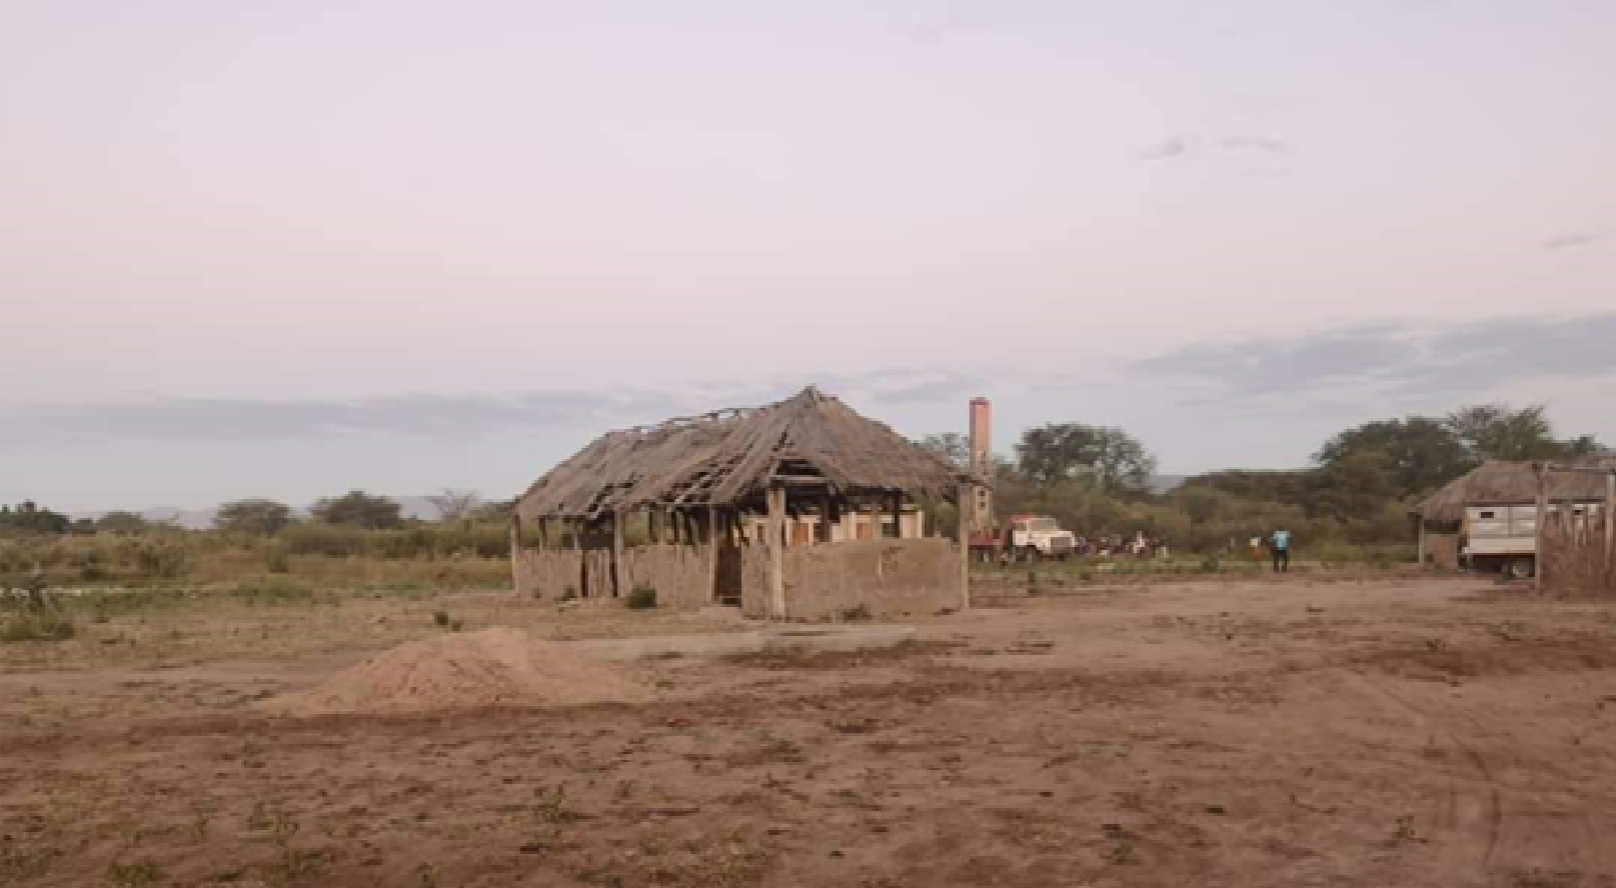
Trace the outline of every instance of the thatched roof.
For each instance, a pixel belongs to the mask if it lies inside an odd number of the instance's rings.
[[[1531,462],[1490,461],[1441,488],[1420,504],[1420,512],[1424,520],[1436,522],[1461,522],[1466,506],[1485,505],[1528,504],[1536,501],[1538,484],[1535,470]],[[1585,472],[1550,472],[1547,479],[1547,492],[1550,500],[1603,500],[1607,481],[1602,474]],[[1574,463],[1585,467],[1616,468],[1616,457],[1593,457]]]
[[[824,479],[817,484],[839,493],[901,492],[913,498],[952,499],[965,473],[944,458],[900,436],[884,424],[864,418],[838,400],[811,387],[788,400],[758,408],[726,411],[606,434],[537,480],[517,502],[518,513],[525,519],[560,516],[592,518],[616,511],[651,506],[733,505],[761,494],[774,479]]]

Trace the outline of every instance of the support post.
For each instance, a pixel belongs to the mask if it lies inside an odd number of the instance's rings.
[[[828,544],[834,541],[834,527],[832,523],[833,502],[831,492],[825,491],[820,495],[819,518],[820,542]]]
[[[1605,536],[1604,543],[1605,591],[1616,591],[1616,467],[1607,471],[1606,482],[1606,492],[1603,515]]]
[[[706,512],[708,535],[707,533],[708,557],[707,573],[708,601],[716,604],[718,597],[717,585],[718,577],[720,537],[719,526],[719,514],[716,506],[708,505]]]
[[[892,538],[903,538],[902,517],[903,519],[902,502],[902,493],[895,492],[888,495],[888,508],[892,516]]]
[[[1536,589],[1540,592],[1545,591],[1545,570],[1547,562],[1545,555],[1545,546],[1546,526],[1548,518],[1547,467],[1545,463],[1538,462],[1532,465],[1536,474],[1537,486],[1534,527],[1534,569]]]
[[[959,550],[960,611],[967,611],[971,608],[970,587],[970,524],[967,515],[975,494],[974,486],[969,482],[963,482],[957,487],[958,507],[957,538]]]
[[[621,597],[624,593],[625,578],[624,559],[624,513],[620,510],[612,512],[612,546],[611,550],[613,597]]]
[[[765,535],[768,548],[767,575],[771,618],[784,619],[787,615],[785,592],[784,563],[786,490],[783,486],[776,484],[769,487],[767,494],[768,511]]]
[[[521,590],[521,569],[520,564],[521,554],[522,528],[520,514],[513,510],[509,530],[510,559],[512,573],[513,591],[520,594]]]

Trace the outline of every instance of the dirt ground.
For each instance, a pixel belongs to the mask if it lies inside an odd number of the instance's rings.
[[[0,662],[0,885],[619,886],[1360,886],[1616,887],[1616,602],[1538,601],[1475,579],[1327,582],[1298,578],[1282,583],[1185,582],[988,599],[980,608],[919,623],[920,644],[877,654],[658,660],[631,668],[659,690],[653,703],[413,717],[278,718],[257,713],[253,701],[313,684],[373,649],[434,630],[428,614],[441,608],[476,625],[523,624],[554,638],[692,631],[702,618],[532,607],[487,598],[346,602],[320,610],[150,614],[141,643],[102,642],[134,632],[133,615],[113,616],[53,653],[8,650]]]

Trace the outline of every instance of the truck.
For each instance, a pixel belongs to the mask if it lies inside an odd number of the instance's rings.
[[[1471,570],[1502,573],[1516,579],[1526,579],[1536,574],[1536,504],[1467,505],[1461,530],[1460,549],[1461,564]],[[1601,504],[1593,501],[1571,503],[1573,520],[1582,521],[1601,510]],[[1549,513],[1557,513],[1562,504],[1552,503],[1548,506]]]
[[[1026,514],[1012,516],[1005,534],[1005,553],[1011,560],[1026,561],[1036,561],[1046,558],[1065,559],[1076,550],[1076,538],[1072,532],[1061,529],[1058,522],[1052,517]]]

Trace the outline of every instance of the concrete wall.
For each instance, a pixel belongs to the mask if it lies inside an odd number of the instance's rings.
[[[931,614],[946,609],[958,609],[962,600],[959,546],[950,540],[934,538],[867,540],[786,548],[784,555],[787,619],[813,621],[836,620],[850,610],[862,607],[874,619],[890,619]],[[753,545],[744,549],[742,607],[747,616],[765,618],[768,614],[766,549]]]

